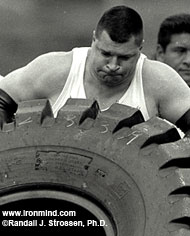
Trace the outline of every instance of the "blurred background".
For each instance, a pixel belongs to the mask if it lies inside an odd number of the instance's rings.
[[[154,53],[156,45],[156,39],[160,22],[166,17],[173,14],[185,12],[190,13],[190,4],[189,0],[116,0],[31,0],[0,0],[0,74],[5,75],[11,71],[25,65],[30,61],[41,54],[52,51],[70,51],[73,47],[86,46],[90,46],[91,42],[92,34],[97,22],[104,11],[112,6],[124,4],[137,10],[142,16],[144,23],[145,42],[143,51],[149,58]]]

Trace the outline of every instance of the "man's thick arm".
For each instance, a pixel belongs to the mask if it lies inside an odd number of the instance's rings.
[[[53,103],[56,98],[60,93],[65,84],[67,77],[69,73],[72,60],[72,52],[70,53],[60,52],[56,53],[52,52],[52,53],[43,54],[32,61],[25,66],[21,68],[15,70],[11,72],[3,78],[0,82],[0,125],[2,128],[2,124],[10,122],[14,116],[14,114],[17,110],[17,106],[20,102],[25,101],[37,99],[49,99],[49,101]]]
[[[159,116],[171,122],[181,129],[185,134],[190,130],[190,89],[185,82],[178,73],[168,66],[164,64],[160,63],[155,63],[154,68],[154,76],[157,82],[154,91],[156,95],[156,99],[158,106]]]

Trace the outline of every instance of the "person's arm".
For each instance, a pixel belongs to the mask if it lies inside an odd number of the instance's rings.
[[[154,62],[151,66],[154,74],[155,86],[154,90],[157,98],[159,115],[163,118],[171,122],[181,129],[185,134],[190,128],[190,89],[188,86],[175,70],[168,66],[162,63]]]
[[[7,75],[3,80],[0,80],[0,127],[4,123],[10,122],[15,113],[17,109],[17,104],[22,101],[45,98],[49,99],[56,94],[65,83],[65,79],[68,73],[68,69],[70,65],[70,57],[66,56],[66,53],[60,52],[62,53],[49,53],[38,57],[34,60],[24,67],[16,70]]]

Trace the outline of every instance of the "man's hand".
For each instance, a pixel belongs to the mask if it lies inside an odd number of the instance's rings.
[[[176,126],[182,130],[185,134],[185,137],[190,137],[190,108],[181,118],[177,120],[176,125]]]
[[[14,114],[17,110],[18,105],[17,104],[4,90],[0,89],[0,126],[2,129],[3,123],[8,123],[12,121],[14,116]]]

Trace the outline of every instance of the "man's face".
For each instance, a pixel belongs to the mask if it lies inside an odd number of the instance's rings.
[[[137,46],[135,42],[135,38],[131,37],[129,41],[124,43],[117,43],[111,40],[107,32],[104,30],[98,39],[94,36],[92,44],[91,56],[91,67],[92,75],[94,76],[102,82],[109,86],[116,86],[128,80],[130,80],[135,70],[137,61],[139,57],[140,53],[140,47]]]
[[[166,49],[164,53],[163,51],[161,55],[161,61],[167,64],[176,70],[181,76],[188,85],[189,87],[190,85],[190,34],[188,33],[183,33],[181,34],[174,34],[171,38],[171,40]]]

